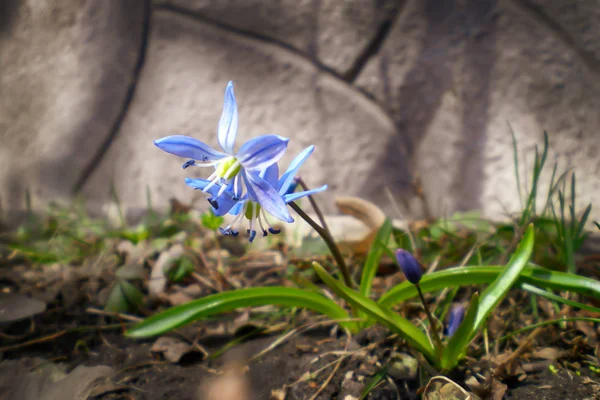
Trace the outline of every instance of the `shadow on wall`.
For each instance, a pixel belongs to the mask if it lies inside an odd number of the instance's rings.
[[[2,0],[0,3],[0,37],[10,34],[13,25],[16,18],[17,14],[20,4],[20,0]]]
[[[496,46],[489,46],[490,38],[494,38],[496,29],[494,11],[498,0],[468,0],[464,4],[451,0],[427,0],[422,3],[420,12],[426,21],[426,30],[418,46],[420,52],[416,55],[412,67],[403,79],[403,84],[392,93],[389,59],[394,55],[385,53],[385,47],[380,58],[379,71],[384,89],[384,105],[394,118],[399,134],[399,139],[387,147],[386,152],[371,173],[398,163],[398,158],[403,158],[406,170],[418,173],[416,155],[420,144],[439,110],[445,93],[454,92],[466,104],[470,105],[461,116],[463,150],[459,170],[465,172],[458,175],[452,183],[453,197],[462,199],[455,207],[460,210],[481,208],[483,169],[482,150],[487,137],[486,129],[490,99],[490,74],[495,62]],[[456,63],[465,63],[465,72],[471,84],[462,87],[456,85],[454,74]],[[411,182],[406,182],[399,173],[388,184],[411,188]],[[466,49],[461,52],[459,48],[460,43],[466,43]],[[483,34],[487,36],[485,43],[479,40]],[[435,214],[437,204],[432,204]]]

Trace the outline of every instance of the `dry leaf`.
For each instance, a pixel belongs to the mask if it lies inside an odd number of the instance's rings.
[[[446,377],[440,376],[432,377],[423,391],[423,400],[475,400],[476,398],[474,394],[468,392],[462,387]]]
[[[286,387],[284,386],[283,388],[279,389],[272,389],[271,391],[270,400],[285,400],[286,396]]]
[[[200,354],[200,352],[197,348],[186,343],[176,338],[163,336],[156,340],[150,350],[152,352],[162,354],[166,360],[172,363],[178,363],[181,359],[184,356],[191,353],[196,353]]]
[[[344,214],[352,216],[364,223],[368,227],[370,231],[366,236],[359,240],[353,241],[345,241],[341,244],[350,248],[355,254],[363,254],[368,252],[377,232],[381,227],[385,221],[385,214],[380,208],[373,203],[356,197],[338,197],[336,200],[336,205],[340,211]]]
[[[562,350],[552,347],[545,347],[534,350],[532,354],[534,358],[540,358],[546,360],[551,360],[553,361],[566,356],[568,353],[568,351]]]
[[[161,254],[153,266],[152,269],[148,286],[149,297],[152,299],[157,299],[165,292],[167,283],[166,273],[173,266],[174,262],[184,254],[184,249],[182,245],[177,244]]]

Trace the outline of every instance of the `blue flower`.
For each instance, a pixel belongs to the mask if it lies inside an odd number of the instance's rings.
[[[274,188],[264,183],[259,177],[259,172],[263,171],[277,162],[285,153],[289,139],[274,134],[259,136],[244,143],[236,153],[233,149],[238,126],[238,117],[237,106],[232,82],[229,82],[226,89],[222,114],[219,121],[217,133],[218,142],[223,152],[214,149],[208,145],[198,140],[188,136],[178,135],[168,136],[154,141],[155,145],[166,152],[182,157],[191,159],[183,164],[184,169],[190,166],[215,167],[214,171],[200,190],[211,195],[214,200],[229,192],[224,198],[237,199],[243,191],[243,184],[265,202],[263,207],[270,213],[278,218],[287,222],[293,221],[282,197],[278,195]]]
[[[396,258],[399,265],[407,280],[414,284],[418,284],[421,279],[422,275],[422,270],[418,262],[411,253],[403,249],[398,249],[396,252]]]
[[[260,191],[254,191],[255,185],[247,185],[248,193],[241,198],[236,198],[230,186],[219,193],[223,189],[208,189],[213,191],[210,201],[216,215],[222,215],[229,213],[236,216],[232,222],[224,228],[220,228],[222,233],[236,236],[240,233],[236,228],[244,217],[250,221],[248,231],[250,243],[254,240],[259,228],[265,237],[269,232],[275,234],[281,232],[269,225],[265,210],[275,217],[286,222],[294,222],[290,220],[281,218],[270,211],[272,198],[264,194],[275,192],[276,196],[286,205],[291,202],[327,189],[327,185],[306,191],[288,193],[290,188],[293,184],[296,172],[314,150],[314,146],[309,146],[296,156],[283,175],[279,178],[279,169],[276,163],[255,175],[251,173],[247,174],[260,189]],[[185,179],[188,186],[202,190],[210,181],[202,179]],[[274,190],[267,190],[267,186]],[[215,201],[218,207],[214,208]]]
[[[446,334],[448,337],[452,337],[458,329],[464,318],[465,308],[461,305],[455,305],[451,310],[449,316],[448,324],[446,330]]]

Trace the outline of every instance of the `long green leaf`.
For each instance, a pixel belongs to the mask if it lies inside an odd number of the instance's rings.
[[[436,364],[440,363],[432,345],[425,334],[408,320],[400,316],[387,308],[379,306],[376,302],[347,287],[331,276],[327,272],[319,263],[313,262],[312,264],[313,268],[328,287],[354,307],[363,311],[373,319],[381,323],[402,337],[413,347],[425,355],[428,359]]]
[[[373,280],[377,272],[384,247],[386,246],[392,231],[392,222],[387,218],[375,237],[368,254],[362,273],[360,285],[360,293],[368,298],[370,295]]]
[[[474,333],[477,312],[479,305],[479,296],[476,292],[471,299],[469,308],[465,317],[458,329],[450,339],[444,350],[442,358],[442,368],[449,370],[456,366],[457,362],[463,357]]]
[[[335,320],[346,320],[350,318],[346,312],[333,301],[319,294],[297,288],[281,287],[261,287],[259,288],[250,288],[224,292],[209,296],[174,307],[146,319],[126,332],[126,336],[137,338],[143,338],[158,335],[195,321],[220,313],[251,306],[275,305],[306,308],[328,316]],[[347,327],[352,331],[356,329],[355,322],[341,321],[340,325]]]
[[[366,297],[370,297],[373,280],[379,268],[381,257],[391,235],[392,227],[392,222],[387,218],[375,237],[368,254],[362,273],[360,285],[360,293]],[[358,316],[362,318],[366,315],[362,312],[360,310]]]
[[[531,223],[526,231],[522,240],[518,247],[506,266],[499,275],[494,282],[487,287],[482,294],[480,299],[475,322],[471,332],[470,339],[479,330],[489,315],[497,305],[501,302],[517,280],[530,258],[533,250],[534,240],[534,227]]]
[[[573,307],[598,313],[600,313],[600,309],[595,307],[591,306],[572,300],[567,299],[555,294],[526,283],[521,284],[522,289],[531,293],[537,295],[544,297],[550,300],[565,304]]]
[[[568,273],[554,271],[530,264],[521,273],[516,283],[517,287],[527,283],[543,288],[571,292],[600,298],[600,282],[592,279]],[[491,283],[495,280],[504,267],[498,266],[471,266],[445,269],[423,276],[420,285],[423,292],[431,292],[449,287]],[[378,302],[381,305],[390,307],[418,296],[416,288],[408,281],[395,286],[383,295]]]

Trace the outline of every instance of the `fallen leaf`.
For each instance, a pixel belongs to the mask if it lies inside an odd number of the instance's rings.
[[[176,338],[164,336],[157,339],[150,350],[153,353],[162,354],[166,360],[172,363],[178,363],[185,355],[193,353],[201,354],[201,352],[194,346],[188,344]]]
[[[285,385],[283,388],[279,389],[272,389],[271,391],[270,400],[285,400],[286,396],[286,390]]]
[[[431,378],[424,390],[423,395],[423,400],[475,400],[476,398],[474,394],[468,392],[459,385],[447,378],[442,376],[438,376]]]
[[[152,299],[157,299],[165,292],[167,284],[167,273],[174,265],[177,259],[181,258],[184,253],[184,249],[182,245],[176,244],[169,249],[161,254],[153,266],[152,269],[148,286],[149,297]]]
[[[335,201],[338,208],[343,214],[350,215],[364,223],[370,230],[368,234],[359,240],[344,240],[341,244],[350,248],[354,253],[361,254],[365,254],[369,250],[378,230],[379,230],[385,221],[385,213],[377,206],[373,203],[356,197],[338,197]]]
[[[569,352],[564,350],[559,350],[558,348],[550,347],[545,347],[537,349],[532,353],[533,357],[548,360],[554,361],[566,356]]]
[[[0,323],[8,323],[28,318],[45,311],[46,307],[45,303],[41,301],[21,294],[13,293],[0,293]]]
[[[126,388],[109,381],[108,378],[114,374],[114,370],[107,366],[88,367],[80,365],[68,374],[63,366],[37,358],[24,358],[19,360],[6,360],[0,363],[0,391],[3,400],[63,400],[67,399],[84,400],[117,390],[121,390]]]
[[[496,379],[495,378],[492,382],[492,387],[490,396],[492,400],[502,400],[507,390],[507,385],[503,383]]]

